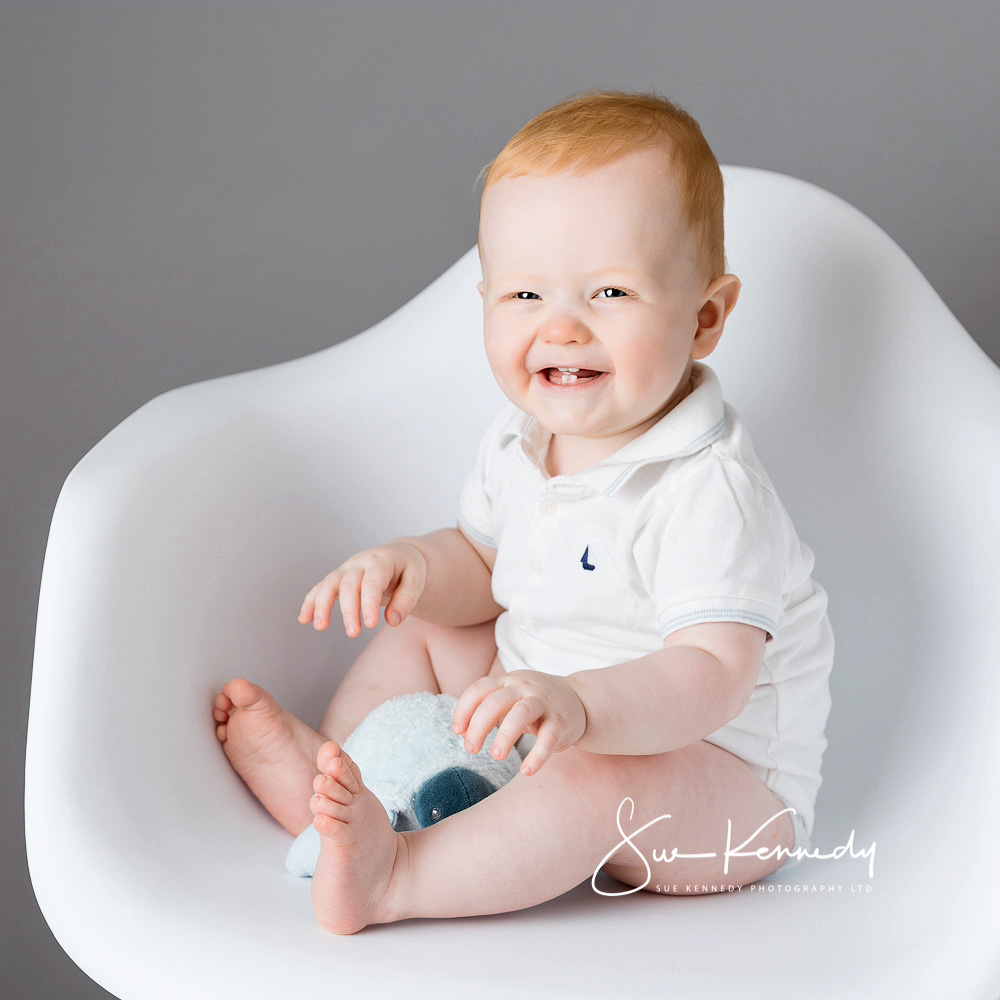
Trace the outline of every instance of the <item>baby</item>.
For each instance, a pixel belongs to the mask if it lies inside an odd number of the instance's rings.
[[[825,590],[811,579],[814,553],[800,542],[736,412],[723,400],[717,375],[701,361],[714,351],[742,285],[725,267],[720,167],[695,120],[659,95],[593,91],[561,102],[526,125],[490,164],[479,211],[485,348],[494,375],[509,401],[488,427],[460,496],[457,527],[398,539],[354,555],[307,593],[298,621],[326,630],[336,601],[349,637],[387,621],[346,674],[317,731],[282,709],[266,691],[242,678],[229,682],[214,703],[217,734],[233,766],[272,815],[294,836],[313,824],[323,844],[312,887],[316,918],[338,935],[409,917],[465,916],[522,909],[560,895],[602,870],[632,890],[696,893],[752,883],[799,859],[809,845],[825,741],[833,647]],[[425,829],[398,833],[341,744],[371,710],[390,697],[418,691],[455,694],[454,728],[474,754],[497,726],[493,753],[502,759],[525,734],[535,739],[517,776],[486,799]]]

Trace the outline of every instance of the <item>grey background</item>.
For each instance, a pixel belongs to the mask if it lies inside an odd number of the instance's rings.
[[[2,634],[2,913],[0,995],[16,997],[108,997],[61,953],[37,909],[27,876],[22,828],[23,759],[38,588],[49,521],[60,486],[76,461],[109,430],[152,396],[176,386],[304,355],[363,330],[408,301],[476,242],[478,171],[529,117],[581,88],[657,89],[695,114],[721,162],[765,167],[804,178],[840,195],[870,216],[904,248],[983,349],[1000,361],[997,182],[1000,8],[993,0],[802,4],[794,0],[671,2],[438,2],[345,3],[23,2],[0,3],[0,331]]]

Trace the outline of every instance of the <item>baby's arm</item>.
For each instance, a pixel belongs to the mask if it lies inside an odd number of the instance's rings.
[[[664,642],[664,648],[630,662],[572,673],[568,679],[586,708],[587,724],[584,735],[577,745],[582,749],[603,754],[644,755],[667,752],[700,740],[724,726],[743,711],[759,678],[767,632],[754,626],[733,622],[697,624],[671,633]]]
[[[766,632],[753,626],[727,622],[705,623],[674,632],[665,640],[663,649],[626,663],[572,673],[567,678],[529,669],[482,677],[469,686],[457,702],[452,728],[465,736],[467,750],[478,754],[493,726],[500,726],[491,753],[503,760],[523,732],[536,734],[536,741],[521,770],[526,774],[535,773],[554,753],[573,745],[597,754],[652,755],[686,746],[713,733],[740,714],[748,702],[761,670]]]
[[[431,623],[459,626],[478,624],[496,618],[504,609],[494,601],[491,587],[496,551],[470,539],[459,528],[443,528],[423,536],[400,539],[413,545],[423,554],[427,567],[425,586],[412,610],[415,616]]]
[[[396,626],[411,614],[426,621],[450,625],[472,625],[495,618],[503,609],[492,600],[491,573],[495,551],[470,541],[458,528],[445,528],[422,536],[400,538],[354,555],[315,586],[306,596],[299,617],[300,624],[312,622],[318,631],[329,625],[333,603],[339,600],[346,632],[351,636],[361,635],[362,621],[371,629],[379,624],[379,607],[386,604],[386,622]]]

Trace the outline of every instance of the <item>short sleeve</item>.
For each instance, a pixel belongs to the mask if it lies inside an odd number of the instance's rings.
[[[463,530],[473,539],[492,548],[497,547],[493,516],[496,485],[493,480],[495,457],[499,449],[499,437],[514,411],[511,405],[505,405],[493,419],[482,437],[474,464],[467,473],[458,497],[458,521]]]
[[[773,637],[784,605],[785,571],[789,541],[787,514],[773,490],[737,461],[712,457],[657,500],[635,539],[633,553],[640,576],[653,603],[661,639],[679,629],[703,622],[732,621],[758,626]]]

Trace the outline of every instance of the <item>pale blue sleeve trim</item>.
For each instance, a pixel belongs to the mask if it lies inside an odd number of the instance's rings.
[[[473,526],[463,514],[459,512],[458,517],[458,521],[462,529],[472,538],[479,542],[492,548],[497,548],[497,544],[491,536]]]
[[[661,624],[659,630],[661,640],[678,629],[704,622],[718,622],[733,621],[756,626],[766,630],[772,637],[776,634],[777,619],[767,606],[755,601],[737,602],[728,605],[714,600],[698,608],[688,608],[678,614],[673,615]]]

